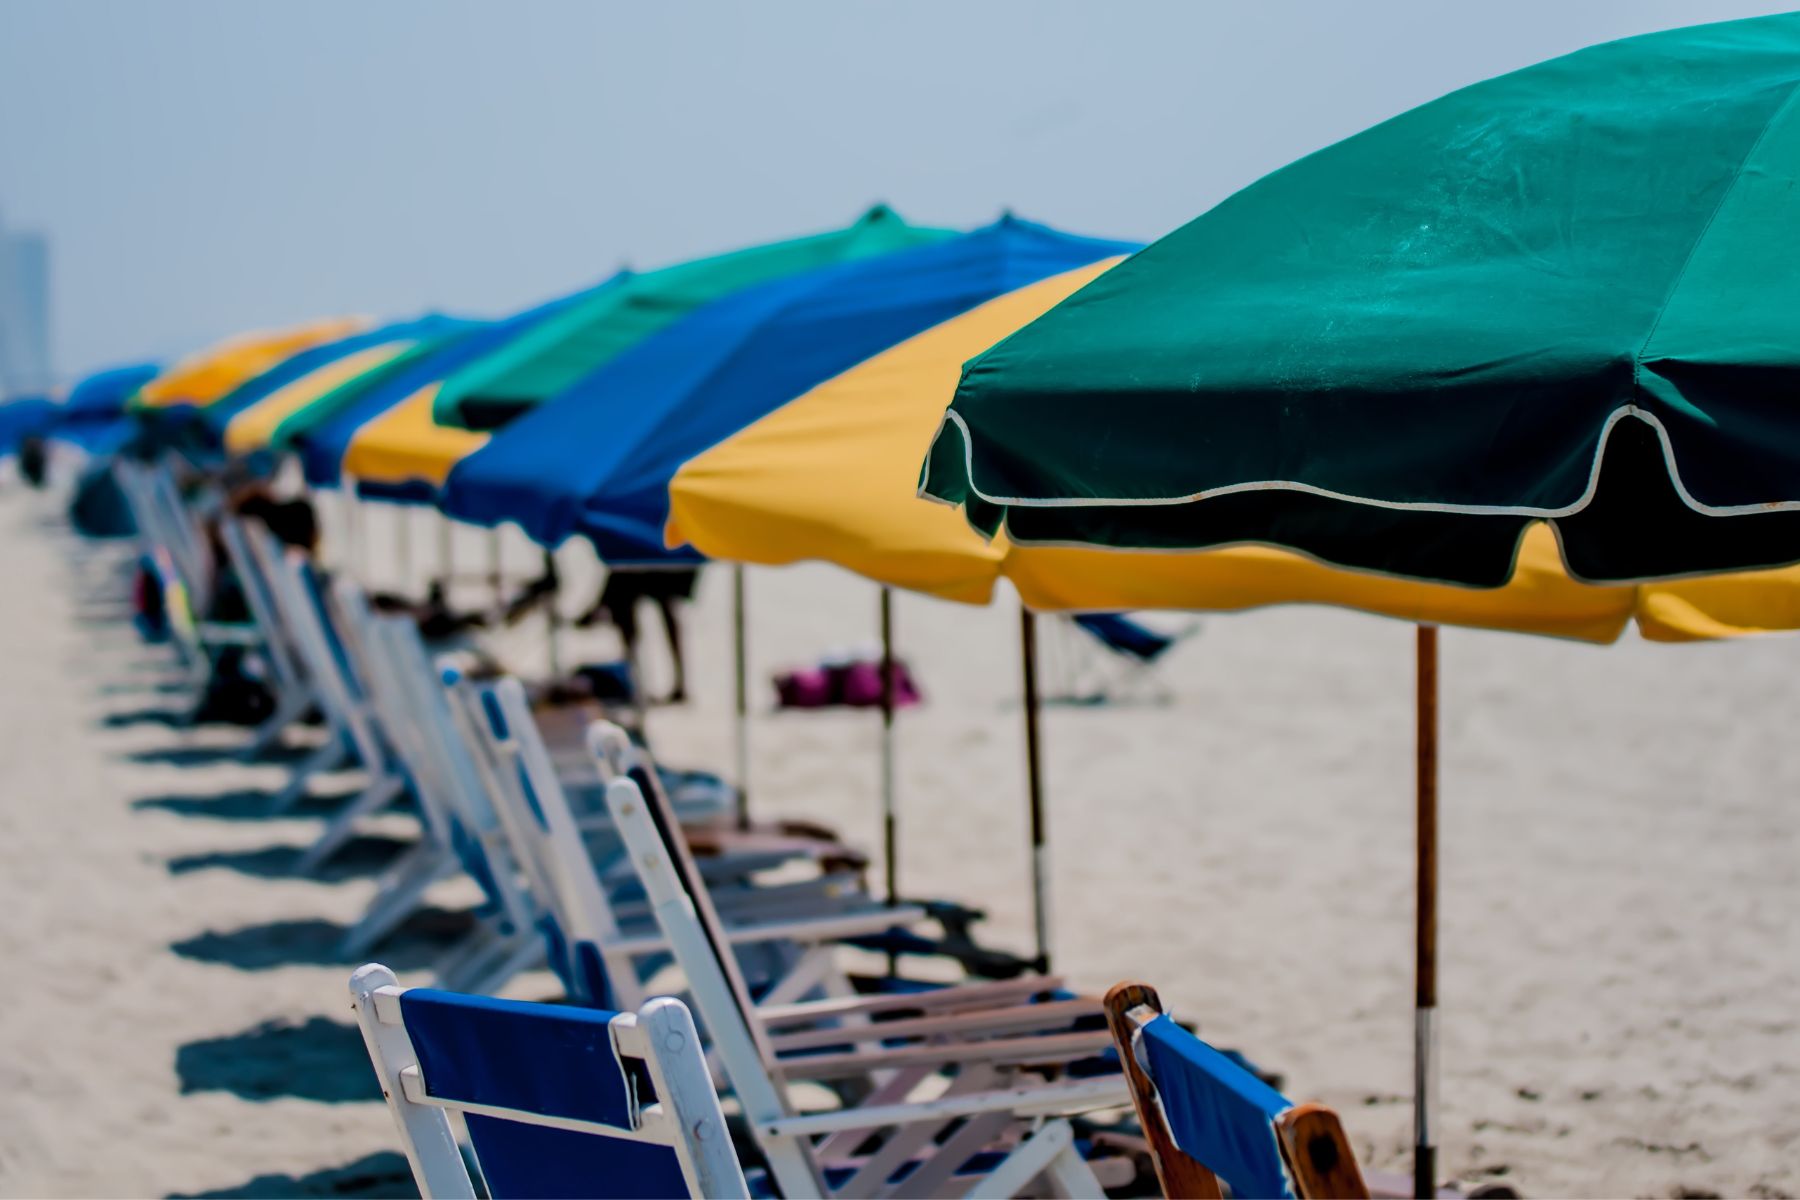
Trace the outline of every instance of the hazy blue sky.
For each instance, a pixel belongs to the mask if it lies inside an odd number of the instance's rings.
[[[1281,163],[1451,88],[1614,36],[1783,8],[1749,0],[1236,3],[850,2],[689,3],[150,0],[0,0],[0,209],[9,223],[45,229],[53,238],[55,354],[64,374],[147,353],[167,354],[239,329],[344,310],[403,315],[427,306],[493,314],[577,287],[628,263],[642,268],[735,245],[842,224],[879,198],[916,220],[977,224],[1004,207],[1081,232],[1153,238]]]

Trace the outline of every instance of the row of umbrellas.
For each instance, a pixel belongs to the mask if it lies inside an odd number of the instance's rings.
[[[1688,641],[1800,628],[1800,424],[1786,408],[1800,353],[1791,318],[1800,277],[1790,236],[1800,195],[1800,18],[1786,16],[1682,30],[1597,47],[1456,92],[1280,170],[1148,248],[1063,233],[1009,216],[970,233],[914,226],[882,207],[843,229],[607,280],[501,321],[336,319],[235,339],[133,385],[130,406],[143,422],[188,422],[231,453],[296,452],[311,483],[434,505],[463,522],[517,524],[547,547],[579,535],[611,563],[831,561],[892,587],[985,604],[1005,577],[1031,610],[1238,609],[1293,601],[1339,605],[1419,623],[1417,1179],[1423,1195],[1434,1179],[1437,624],[1455,624],[1610,643],[1632,625],[1652,641]]]

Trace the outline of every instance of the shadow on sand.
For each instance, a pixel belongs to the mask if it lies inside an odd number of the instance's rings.
[[[276,1175],[259,1176],[229,1188],[206,1192],[170,1194],[169,1200],[228,1200],[237,1196],[253,1200],[275,1200],[286,1197],[310,1198],[321,1197],[363,1198],[367,1200],[394,1200],[419,1196],[405,1157],[397,1152],[385,1151],[372,1154],[343,1166],[314,1172],[304,1176]]]
[[[225,1091],[255,1102],[286,1096],[323,1103],[379,1102],[382,1098],[359,1030],[353,1025],[315,1016],[301,1022],[271,1021],[237,1034],[191,1042],[177,1048],[175,1065],[182,1094],[210,1091]]]
[[[373,835],[355,836],[314,874],[302,875],[295,868],[307,847],[284,844],[246,851],[218,851],[179,856],[168,860],[170,874],[179,875],[201,870],[223,869],[261,878],[282,879],[306,879],[325,884],[334,884],[367,877],[386,869],[402,853],[416,845],[415,840]]]
[[[226,821],[328,818],[358,793],[355,789],[330,795],[307,795],[281,814],[272,814],[269,809],[276,793],[272,790],[243,788],[207,795],[171,794],[146,797],[132,801],[131,808],[140,811],[163,811],[179,815]]]
[[[147,707],[124,709],[107,713],[97,722],[101,727],[110,729],[129,728],[142,725],[157,725],[172,729],[189,727],[190,710],[182,708]]]
[[[298,965],[353,967],[368,959],[366,951],[361,957],[345,957],[338,948],[349,927],[324,919],[300,919],[257,924],[225,932],[210,931],[171,945],[174,954],[195,961],[232,966],[248,972]],[[471,912],[429,908],[416,913],[380,943],[380,961],[401,971],[426,968],[475,927]]]
[[[204,766],[226,763],[236,763],[241,765],[291,765],[300,761],[312,752],[312,748],[284,746],[274,748],[267,754],[256,759],[253,764],[243,759],[242,746],[236,745],[201,746],[176,745],[148,748],[133,751],[124,756],[129,761],[144,765],[168,765],[181,767]]]

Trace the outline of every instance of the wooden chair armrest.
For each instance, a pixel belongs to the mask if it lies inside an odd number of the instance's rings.
[[[874,1071],[911,1067],[938,1067],[978,1062],[1019,1066],[1054,1065],[1099,1054],[1111,1046],[1111,1034],[1105,1030],[1008,1038],[804,1056],[779,1060],[773,1070],[787,1080],[824,1080],[862,1076]],[[1117,1086],[1121,1103],[1128,1097],[1122,1076]],[[879,1025],[868,1027],[866,1036],[878,1036]]]

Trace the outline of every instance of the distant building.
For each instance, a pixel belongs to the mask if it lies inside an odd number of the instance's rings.
[[[9,230],[0,218],[0,395],[48,394],[54,382],[50,350],[49,299],[50,268],[48,241],[42,234]]]

